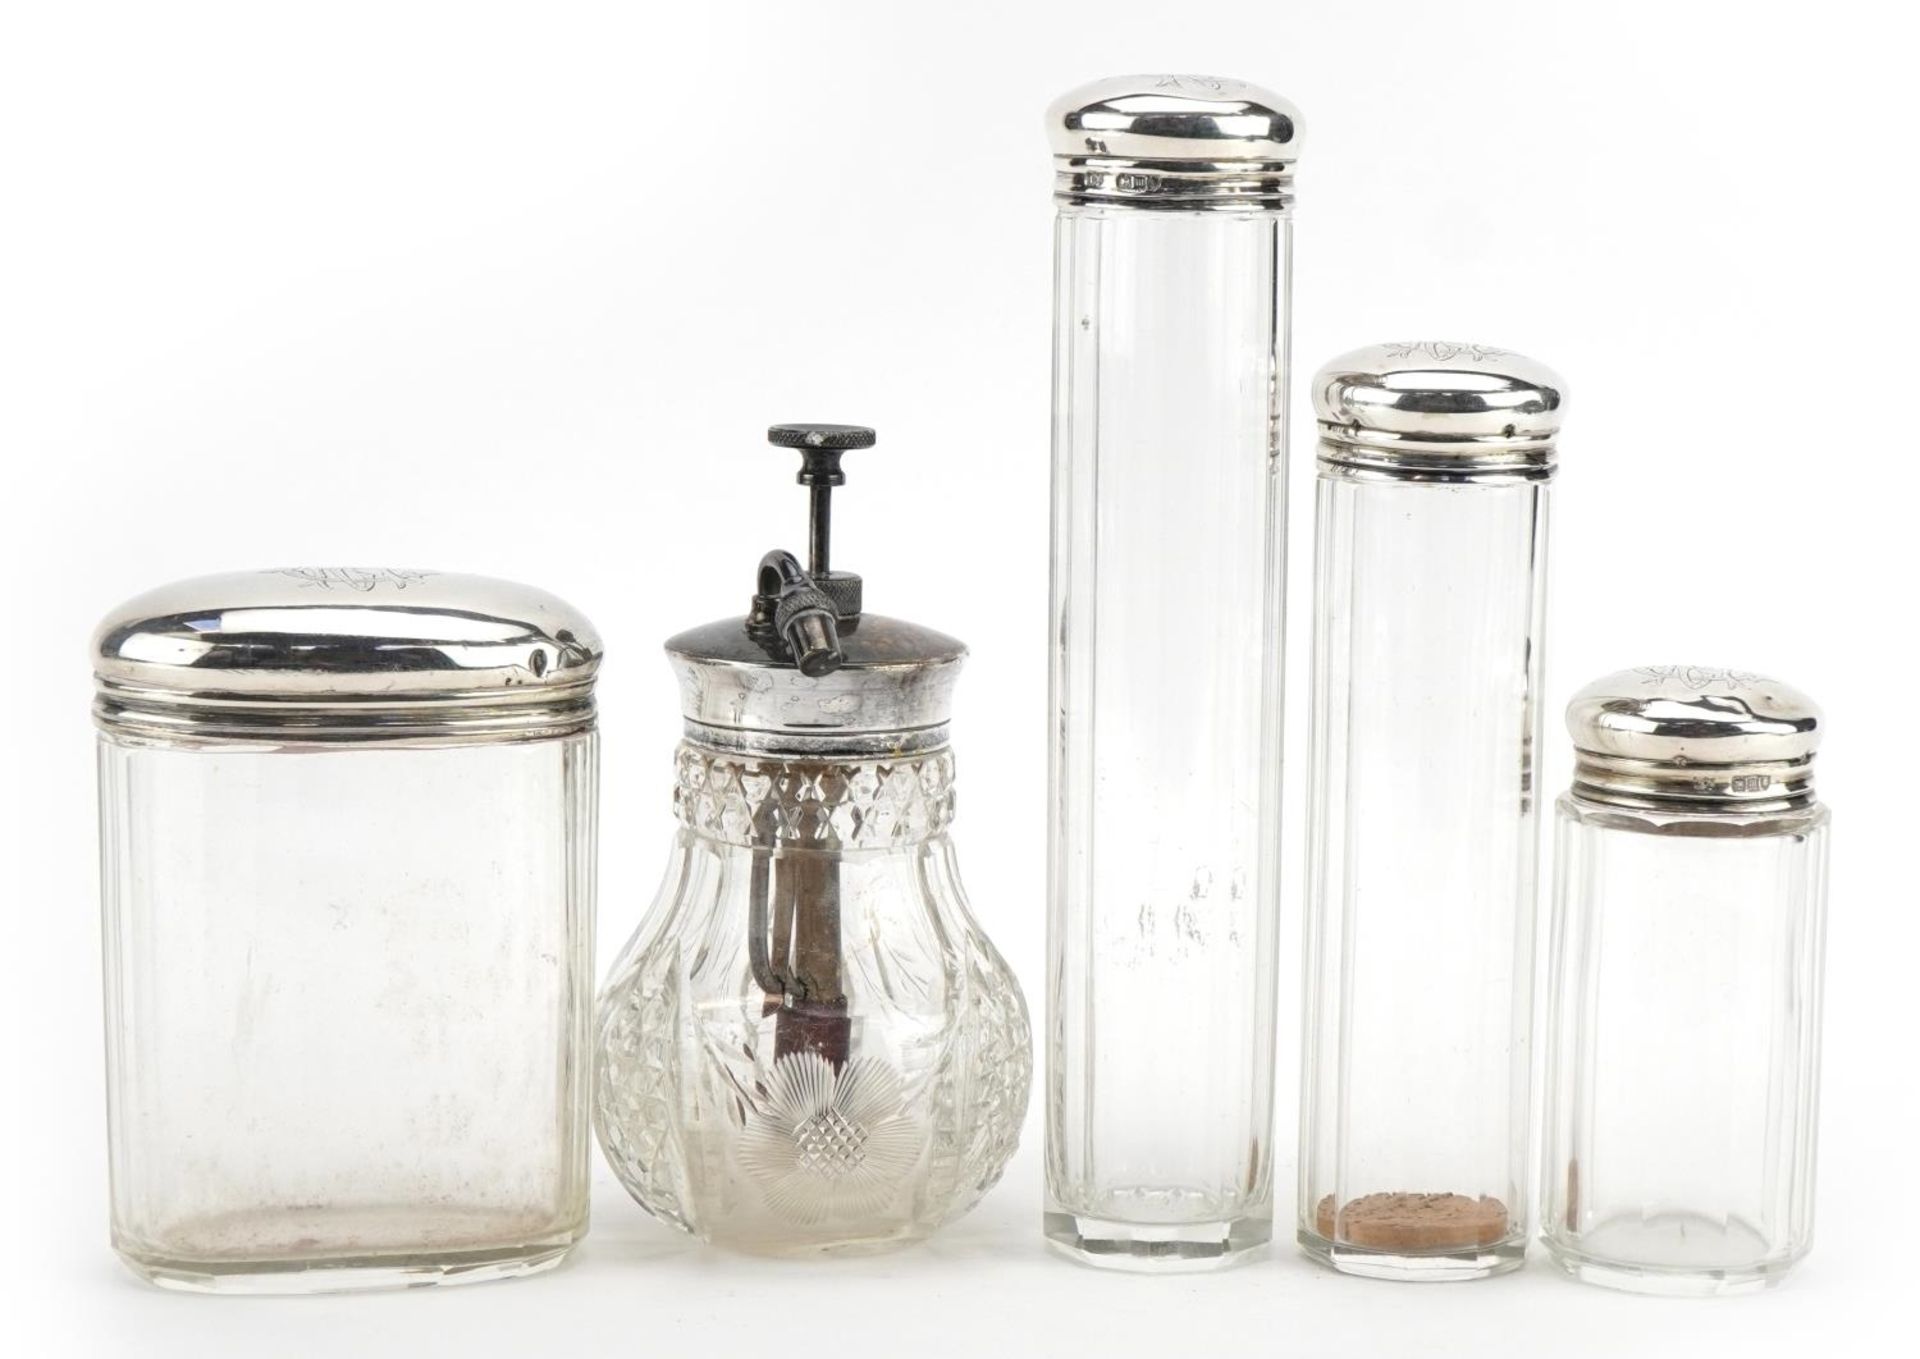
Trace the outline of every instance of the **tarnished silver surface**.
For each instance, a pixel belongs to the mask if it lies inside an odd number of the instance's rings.
[[[1057,167],[1056,196],[1069,203],[1194,210],[1225,209],[1287,210],[1292,200],[1292,172],[1300,138],[1300,114],[1287,100],[1244,81],[1210,76],[1165,74],[1111,77],[1071,91],[1048,109],[1048,132]]]
[[[718,621],[670,638],[666,649],[680,683],[688,739],[716,749],[802,755],[874,756],[928,750],[945,743],[953,690],[967,649],[946,634],[903,621],[868,613],[840,637],[845,662],[832,673],[812,678],[767,651],[738,619]]]
[[[1484,345],[1436,341],[1408,341],[1369,346],[1341,356],[1324,366],[1312,380],[1311,393],[1320,433],[1318,454],[1322,469],[1336,475],[1438,481],[1520,481],[1550,479],[1556,467],[1556,443],[1567,400],[1564,382],[1546,366],[1516,353]]]
[[[603,648],[590,622],[563,601],[530,587],[484,577],[395,568],[281,568],[178,581],[133,599],[109,614],[94,633],[95,719],[102,729],[122,739],[189,745],[452,744],[547,738],[586,729],[594,722],[593,684]]]
[[[1808,805],[1813,799],[1812,764],[1821,737],[1822,713],[1808,697],[1787,685],[1753,673],[1717,667],[1665,665],[1626,669],[1589,684],[1570,701],[1565,719],[1575,747],[1574,793],[1582,798],[1635,808],[1691,805],[1722,810],[1770,811]]]

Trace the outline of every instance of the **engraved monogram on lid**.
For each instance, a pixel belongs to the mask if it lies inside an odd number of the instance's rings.
[[[1707,667],[1687,665],[1637,666],[1634,672],[1645,677],[1645,683],[1649,685],[1678,685],[1695,693],[1719,686],[1729,691],[1737,691],[1745,687],[1770,683],[1766,678],[1756,673],[1721,667]]]
[[[277,574],[293,578],[306,587],[329,589],[343,588],[365,593],[384,585],[403,589],[430,579],[436,572],[386,567],[377,568],[359,567],[285,567],[262,574]]]
[[[1413,358],[1424,358],[1447,364],[1461,358],[1477,363],[1508,356],[1511,351],[1485,345],[1439,341],[1412,341],[1408,342],[1392,342],[1382,346],[1388,358],[1402,360]]]
[[[1155,80],[1153,88],[1218,98],[1234,94],[1247,88],[1246,82],[1237,79],[1191,74],[1165,74]]]

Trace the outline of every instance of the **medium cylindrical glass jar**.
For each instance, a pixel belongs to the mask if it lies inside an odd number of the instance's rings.
[[[1299,116],[1286,101],[1243,82],[1191,75],[1114,78],[1067,94],[1048,114],[1057,178],[1053,474],[1050,887],[1046,1237],[1084,1263],[1141,1268],[1207,1267],[1270,1239],[1281,681],[1291,200]]]
[[[1298,1240],[1309,1255],[1347,1273],[1400,1279],[1471,1279],[1518,1267],[1526,1244],[1532,945],[1536,879],[1535,752],[1538,748],[1548,490],[1564,399],[1562,382],[1535,362],[1491,347],[1423,342],[1373,346],[1334,360],[1312,383],[1320,429],[1317,528]]]
[[[1812,1236],[1828,813],[1814,798],[1810,771],[1822,724],[1818,709],[1797,690],[1754,674],[1711,667],[1655,665],[1610,675],[1577,694],[1566,714],[1576,753],[1573,786],[1558,802],[1557,885],[1551,944],[1543,1189],[1545,1245],[1556,1262],[1580,1280],[1650,1294],[1742,1293],[1775,1283],[1809,1250]]]
[[[498,1278],[556,1264],[587,1227],[587,1090],[596,781],[593,682],[601,647],[589,623],[556,598],[515,584],[437,572],[358,569],[267,570],[184,581],[128,602],[95,635],[113,1246],[138,1273],[164,1286],[245,1292],[301,1292]]]
[[[844,451],[873,445],[873,431],[845,425],[775,426],[773,441],[803,451],[801,479],[814,493],[811,566],[782,551],[765,556],[750,614],[687,631],[666,644],[681,685],[685,723],[673,800],[680,825],[660,894],[611,971],[599,1004],[595,1114],[601,1145],[620,1180],[648,1212],[707,1241],[760,1254],[863,1253],[917,1241],[972,1208],[999,1177],[1016,1144],[1028,1099],[1032,1060],[1026,1006],[1011,971],[970,914],[948,833],[954,810],[954,762],[947,722],[965,646],[932,629],[863,611],[860,577],[829,568],[827,502]]]

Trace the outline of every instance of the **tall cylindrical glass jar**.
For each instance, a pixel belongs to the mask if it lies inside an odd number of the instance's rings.
[[[1536,877],[1535,755],[1539,738],[1548,489],[1564,399],[1561,381],[1536,362],[1485,346],[1421,342],[1368,347],[1330,363],[1312,383],[1320,427],[1304,1004],[1298,1241],[1311,1256],[1345,1272],[1389,1279],[1477,1278],[1519,1266],[1526,1244],[1532,943]]]
[[[1609,675],[1575,696],[1566,718],[1576,749],[1573,787],[1558,802],[1557,886],[1551,943],[1542,1236],[1555,1262],[1581,1280],[1639,1292],[1688,1295],[1754,1291],[1777,1281],[1811,1248],[1828,813],[1814,798],[1810,771],[1822,720],[1812,701],[1786,685],[1751,673],[1699,666],[1652,666]]]
[[[1286,393],[1292,179],[1299,115],[1282,99],[1240,82],[1187,75],[1112,79],[1068,94],[1049,112],[1057,178],[1052,609],[1053,622],[1046,1236],[1086,1263],[1139,1267],[1200,1267],[1230,1259],[1270,1238],[1271,1109],[1275,995]]]
[[[596,756],[593,684],[601,647],[589,623],[557,598],[520,585],[432,571],[306,568],[225,575],[177,583],[131,601],[106,619],[95,638],[113,1247],[142,1276],[169,1287],[240,1292],[308,1292],[501,1278],[556,1264],[586,1229]]]

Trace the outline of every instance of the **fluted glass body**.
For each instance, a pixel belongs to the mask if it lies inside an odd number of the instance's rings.
[[[1269,1239],[1281,670],[1289,220],[1280,210],[1154,210],[1107,206],[1062,206],[1056,240],[1053,622],[1046,1234],[1091,1264],[1201,1266]]]
[[[565,738],[451,748],[176,749],[103,736],[99,751],[113,1243],[135,1270],[168,1286],[245,1291],[313,1291],[501,1277],[555,1263],[586,1228],[596,737],[590,732]]]
[[[1774,1283],[1809,1250],[1812,1234],[1828,814],[1822,806],[1773,814],[1713,815],[1632,811],[1568,796],[1558,802],[1557,888],[1552,929],[1543,1183],[1544,1241],[1556,1262],[1582,1280],[1643,1292],[1685,1294],[1740,1292]]]
[[[1534,753],[1538,749],[1547,492],[1545,481],[1437,481],[1379,478],[1323,463],[1318,498],[1298,1239],[1309,1254],[1347,1272],[1394,1278],[1470,1278],[1519,1265],[1526,1241],[1530,1003],[1536,864]]]
[[[877,1249],[917,1240],[971,1208],[1000,1175],[1020,1133],[1032,1067],[1026,1006],[1010,970],[970,916],[947,833],[953,807],[952,756],[947,748],[891,759],[809,759],[722,753],[689,743],[680,748],[675,803],[682,824],[659,897],[611,972],[600,1002],[596,1123],[603,1148],[622,1183],[655,1216],[712,1242],[755,1252],[794,1254]]]

